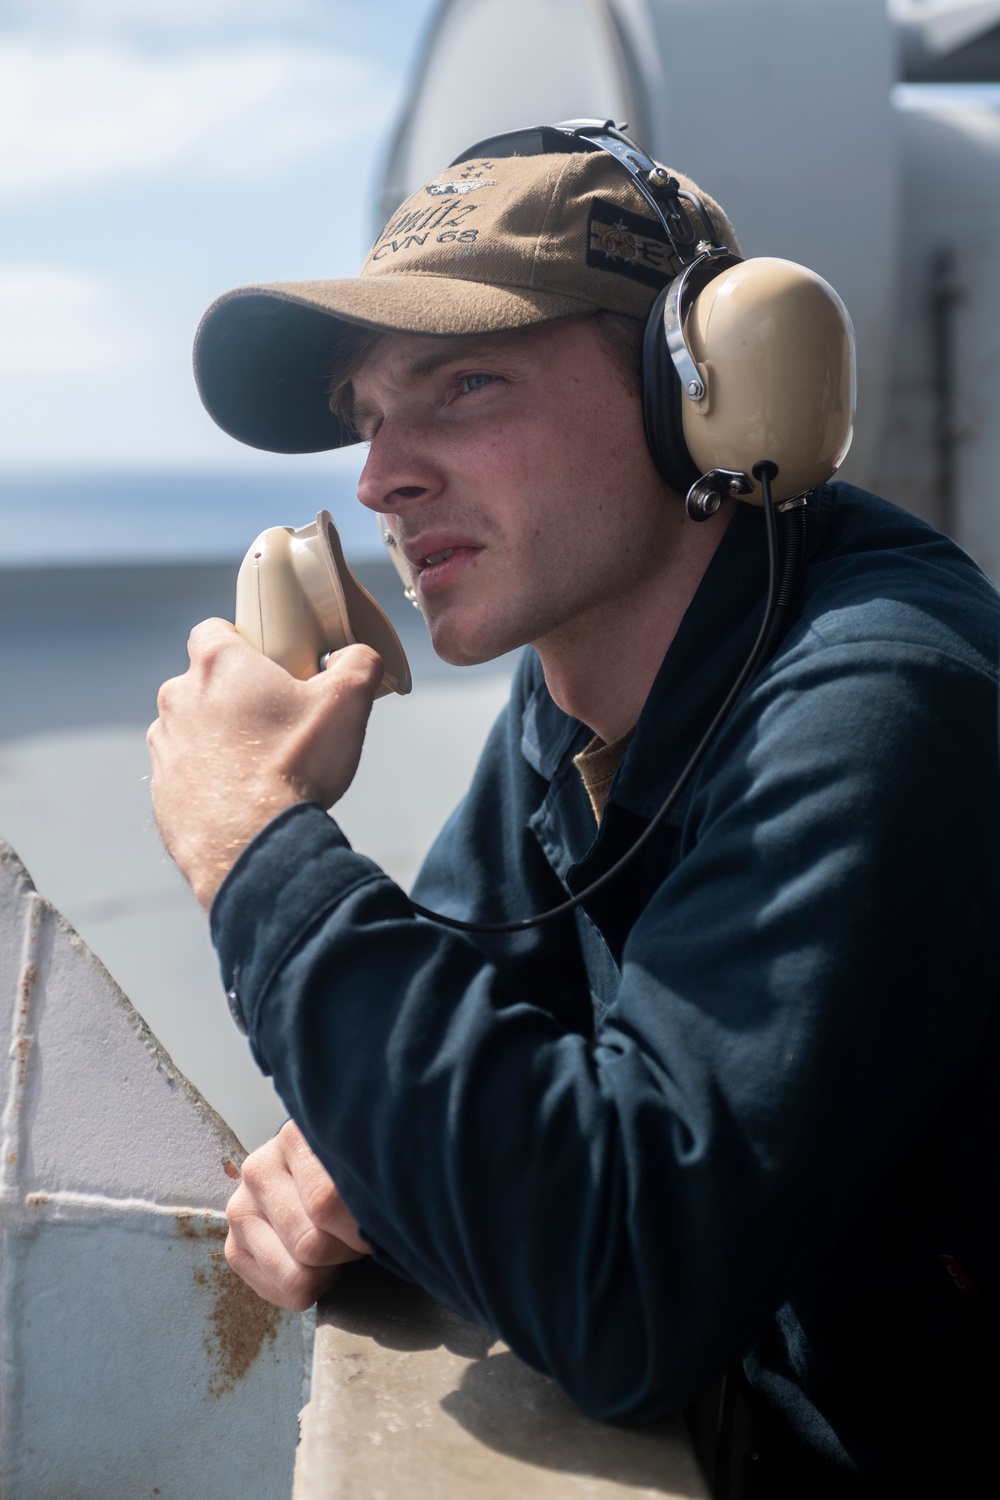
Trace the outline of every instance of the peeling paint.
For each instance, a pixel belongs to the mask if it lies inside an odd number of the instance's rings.
[[[241,1173],[239,1168],[235,1162],[230,1159],[223,1160],[223,1168],[227,1176],[234,1181],[239,1181],[241,1178]]]

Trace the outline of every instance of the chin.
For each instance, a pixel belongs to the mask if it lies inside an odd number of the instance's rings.
[[[511,622],[468,620],[444,617],[428,619],[425,614],[425,620],[434,650],[440,659],[453,666],[475,666],[494,660],[524,645],[529,638],[514,629]]]

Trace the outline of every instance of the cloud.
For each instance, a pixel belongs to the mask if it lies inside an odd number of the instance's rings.
[[[308,159],[333,154],[361,132],[383,129],[397,100],[395,83],[370,59],[292,43],[254,43],[179,53],[150,53],[119,42],[81,42],[52,47],[21,37],[0,42],[0,198],[26,200],[128,180],[179,175],[199,179],[249,182],[275,176]]]
[[[133,362],[139,349],[136,336],[130,333],[120,293],[111,279],[71,267],[0,263],[0,327],[4,328],[0,348],[0,376],[17,378],[45,376],[55,383],[65,377],[103,374],[122,369]]]
[[[330,8],[323,0],[161,0],[160,4],[152,0],[14,0],[7,7],[9,13],[30,27],[93,32],[106,31],[192,35],[236,25],[243,29],[254,27],[273,27],[283,29],[295,24],[329,27],[331,21]]]
[[[200,469],[293,472],[327,471],[354,480],[360,463],[357,450],[289,459],[259,452],[234,441],[213,424],[200,404],[191,371],[191,338],[210,293],[174,279],[148,281],[143,276],[99,273],[72,265],[0,262],[0,471],[22,470],[193,467]]]

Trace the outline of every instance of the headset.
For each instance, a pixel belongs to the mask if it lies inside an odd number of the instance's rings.
[[[415,913],[455,930],[493,934],[521,932],[567,915],[618,876],[669,815],[747,685],[772,653],[794,612],[800,592],[808,495],[834,475],[850,448],[856,408],[855,338],[848,311],[834,289],[812,270],[771,256],[745,259],[721,242],[703,201],[656,162],[613,121],[574,120],[491,136],[464,151],[450,166],[483,157],[605,151],[621,165],[662,228],[677,270],[653,303],[642,338],[642,396],[645,434],[653,462],[671,490],[683,496],[687,514],[696,523],[712,517],[727,497],[764,508],[769,583],[762,620],[749,655],[669,794],[642,833],[622,857],[586,889],[545,912],[502,923],[471,923],[410,903]],[[331,518],[324,511],[313,528],[274,528],[257,539],[244,561],[238,593],[237,628],[263,650],[266,581],[258,561],[273,555],[283,597],[311,590],[315,614],[334,621],[324,635],[328,651],[354,640],[366,641],[390,657],[382,690],[409,691],[409,674],[396,633],[347,567]],[[381,531],[408,598],[416,603],[405,561],[380,516]],[[308,669],[292,668],[296,675],[312,675],[322,642],[310,641]],[[288,636],[286,666],[297,649]]]

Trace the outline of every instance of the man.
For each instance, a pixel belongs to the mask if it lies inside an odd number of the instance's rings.
[[[956,547],[904,513],[847,486],[827,485],[811,497],[801,613],[737,705],[669,818],[634,861],[571,916],[506,937],[458,933],[426,921],[326,815],[354,776],[380,665],[365,647],[348,648],[311,682],[295,682],[216,620],[193,631],[190,672],[164,687],[152,736],[155,811],[169,849],[208,910],[230,999],[295,1122],[247,1162],[230,1213],[229,1261],[260,1293],[293,1308],[310,1304],[346,1261],[367,1252],[497,1333],[598,1417],[640,1423],[681,1407],[740,1359],[756,1426],[756,1492],[770,1497],[947,1493],[985,1457],[997,1395],[996,998],[1000,964],[1000,807],[996,771],[997,598]],[[494,923],[542,912],[586,887],[630,847],[661,805],[748,654],[759,624],[767,570],[761,513],[733,500],[696,525],[646,449],[632,337],[672,268],[664,237],[616,162],[586,152],[473,161],[421,188],[380,236],[358,280],[233,293],[207,314],[197,353],[201,390],[214,416],[244,440],[287,451],[364,437],[370,446],[358,498],[388,520],[439,654],[469,664],[530,643],[468,794],[425,862],[414,897],[449,916]],[[422,778],[401,746],[396,796],[403,816]],[[735,244],[722,211],[706,199],[718,236]]]

